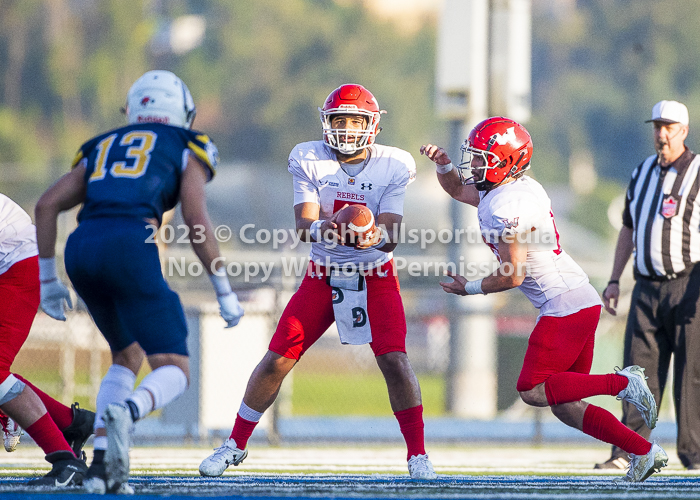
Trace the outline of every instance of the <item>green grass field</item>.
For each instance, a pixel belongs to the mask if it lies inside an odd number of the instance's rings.
[[[293,374],[292,405],[293,416],[381,416],[392,415],[385,381],[380,373],[334,374],[319,374],[300,371]],[[443,377],[431,375],[420,375],[419,380],[422,392],[424,416],[438,416],[443,415],[445,384]]]

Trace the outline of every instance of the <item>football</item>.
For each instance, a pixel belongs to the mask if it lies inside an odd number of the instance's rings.
[[[341,209],[336,219],[336,223],[338,226],[338,232],[344,237],[346,246],[355,246],[359,238],[365,238],[374,229],[375,225],[374,216],[370,209],[365,206],[356,204],[352,204],[342,209]]]

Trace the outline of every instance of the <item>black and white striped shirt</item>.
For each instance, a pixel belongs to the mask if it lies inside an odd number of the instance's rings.
[[[654,278],[663,276],[672,277],[689,269],[693,263],[700,261],[700,198],[697,197],[700,186],[700,156],[687,149],[675,162],[667,167],[660,167],[657,163],[657,155],[650,156],[634,170],[628,190],[622,224],[633,230],[634,251],[633,260],[635,273],[642,276]]]

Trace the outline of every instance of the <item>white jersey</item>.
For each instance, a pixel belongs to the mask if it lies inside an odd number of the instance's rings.
[[[38,250],[36,240],[36,230],[29,215],[18,205],[5,195],[0,194],[0,274],[4,273],[14,264],[24,259],[38,255]]]
[[[350,176],[341,168],[333,150],[322,141],[315,141],[298,144],[290,153],[288,167],[293,176],[294,190],[294,206],[303,203],[314,203],[320,206],[320,219],[327,219],[346,204],[358,204],[367,206],[373,213],[375,218],[382,213],[390,213],[402,215],[406,188],[415,178],[416,172],[415,160],[409,152],[397,148],[374,144],[369,149],[369,158],[361,172],[355,176]],[[367,269],[371,269],[392,259],[392,254],[373,249],[360,250],[340,245],[331,245],[322,242],[312,244],[310,259],[323,265],[332,264],[342,265],[347,264],[361,265]]]
[[[536,308],[540,309],[541,315],[564,316],[585,308],[603,304],[597,292],[589,283],[588,277],[582,269],[560,246],[559,237],[551,207],[551,201],[542,186],[532,178],[524,176],[480,195],[481,200],[478,206],[478,215],[482,236],[499,260],[497,244],[499,238],[512,238],[528,243],[525,279],[519,287]]]

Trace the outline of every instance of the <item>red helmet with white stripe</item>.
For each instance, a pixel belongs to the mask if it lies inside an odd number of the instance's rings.
[[[330,147],[337,150],[343,154],[352,154],[373,144],[376,136],[379,131],[378,125],[381,113],[386,112],[379,109],[377,101],[370,91],[358,84],[344,84],[329,94],[324,103],[323,107],[319,108],[324,140]],[[366,122],[364,130],[360,131],[349,129],[333,129],[331,125],[333,115],[359,115],[365,118]]]
[[[492,117],[483,121],[474,127],[461,147],[462,153],[462,161],[458,167],[461,180],[465,184],[469,179],[464,176],[462,170],[469,169],[479,190],[488,190],[500,184],[508,178],[516,177],[529,168],[533,150],[533,143],[530,135],[522,125],[508,118],[502,117]],[[474,165],[473,161],[475,157],[483,158],[481,165]],[[474,175],[476,170],[483,170],[479,175]]]

